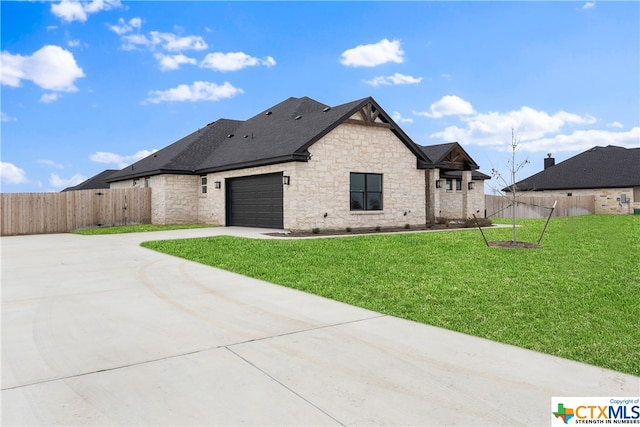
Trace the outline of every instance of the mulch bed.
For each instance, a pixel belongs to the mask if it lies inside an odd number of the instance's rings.
[[[316,234],[311,230],[307,231],[303,230],[298,230],[289,232],[271,233],[266,233],[266,235],[280,237],[308,237],[331,236],[343,236],[367,234],[374,234],[400,232],[435,230],[454,229],[464,228],[463,224],[451,223],[448,226],[444,224],[437,224],[413,226],[409,228],[401,227],[380,227],[379,229],[375,228],[354,228],[350,231],[346,231],[345,229],[320,229]]]

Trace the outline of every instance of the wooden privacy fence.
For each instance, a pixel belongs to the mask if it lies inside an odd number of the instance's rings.
[[[550,212],[550,209],[557,199],[557,204],[552,217],[566,217],[591,214],[595,213],[595,200],[594,196],[517,196],[516,215],[517,218],[547,218]],[[487,218],[512,218],[513,208],[508,206],[512,204],[510,196],[489,195],[485,195],[485,210]]]
[[[56,193],[7,193],[1,194],[0,216],[1,216],[0,235],[4,236],[15,235],[69,232],[76,229],[108,226],[151,223],[151,188],[127,188],[125,189],[106,189],[71,191]]]

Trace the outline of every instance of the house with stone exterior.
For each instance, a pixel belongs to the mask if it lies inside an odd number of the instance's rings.
[[[609,145],[605,147],[597,146],[557,164],[550,154],[544,160],[544,169],[540,172],[514,184],[517,192],[524,194],[555,197],[562,196],[591,196],[595,199],[595,214],[628,214],[640,211],[640,148],[627,148]],[[502,191],[512,191],[507,187]]]
[[[204,223],[231,226],[248,226],[296,230],[402,226],[434,222],[436,217],[465,218],[484,213],[484,180],[491,178],[478,171],[479,167],[458,142],[424,147],[414,143],[380,106],[370,97],[332,107],[306,97],[292,97],[259,113],[246,121],[223,119],[213,122],[168,146],[108,177],[110,188],[143,186],[152,188],[152,222],[157,224],[180,223]]]

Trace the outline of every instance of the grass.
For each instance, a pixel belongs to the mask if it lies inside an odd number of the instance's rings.
[[[109,227],[103,227],[87,229],[79,229],[71,232],[75,234],[86,235],[120,234],[123,233],[144,232],[189,229],[211,227],[211,225],[201,224],[183,224],[163,225],[142,224],[138,225],[117,226]]]
[[[145,247],[380,312],[635,375],[640,375],[640,271],[638,260],[640,249],[640,216],[582,216],[552,220],[542,241],[543,249],[514,249],[486,248],[479,232],[470,229],[447,232],[377,235],[323,239],[287,240],[255,240],[222,236],[209,238],[146,242]],[[544,225],[544,220],[520,220],[519,241],[536,242]],[[485,230],[488,240],[511,240],[511,228]]]

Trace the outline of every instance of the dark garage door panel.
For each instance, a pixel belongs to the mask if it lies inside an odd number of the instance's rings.
[[[283,228],[283,194],[282,173],[251,176],[230,179],[227,184],[227,225],[240,226],[274,228]]]

